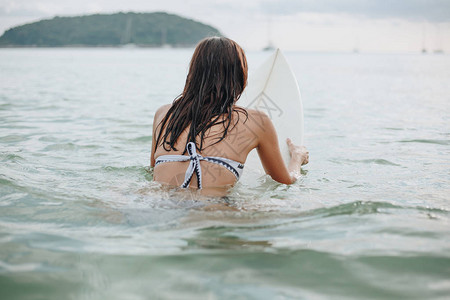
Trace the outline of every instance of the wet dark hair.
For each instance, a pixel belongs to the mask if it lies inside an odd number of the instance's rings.
[[[233,106],[239,98],[247,83],[248,68],[244,51],[237,43],[230,39],[222,37],[211,37],[203,40],[198,44],[192,57],[184,89],[181,95],[176,98],[165,116],[158,126],[160,126],[155,145],[155,150],[161,142],[166,151],[177,150],[174,146],[182,133],[189,125],[190,127],[186,143],[195,142],[198,150],[202,151],[205,134],[213,125],[223,124],[224,129],[212,145],[222,141],[239,120],[239,113],[243,113],[247,119],[247,110]],[[237,115],[237,121],[232,125],[232,116],[235,111]],[[196,136],[200,136],[200,144],[196,144]]]

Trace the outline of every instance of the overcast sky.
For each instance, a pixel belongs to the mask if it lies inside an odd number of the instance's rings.
[[[123,11],[147,12],[164,11],[177,14],[203,22],[218,28],[223,34],[237,41],[248,50],[259,49],[265,46],[271,40],[273,44],[286,50],[327,51],[350,51],[356,47],[361,51],[376,52],[401,52],[420,51],[423,44],[430,50],[441,48],[450,52],[450,0],[266,0],[168,0],[164,1],[146,0],[16,0],[0,0],[0,33],[14,26],[56,16],[65,16],[96,13],[109,13]]]

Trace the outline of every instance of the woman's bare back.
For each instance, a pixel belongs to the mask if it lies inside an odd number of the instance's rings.
[[[250,151],[258,146],[259,138],[264,128],[264,123],[265,119],[261,112],[254,110],[247,110],[247,116],[242,112],[235,111],[232,116],[231,125],[225,138],[221,141],[216,143],[222,135],[224,128],[223,124],[217,124],[211,127],[207,132],[203,141],[202,152],[196,152],[203,156],[220,157],[230,159],[245,165],[246,157]],[[230,186],[234,184],[236,180],[235,175],[222,166],[205,161],[200,162],[202,170],[202,183],[203,187],[217,187]],[[162,164],[156,166],[154,170],[154,180],[172,185],[180,185],[184,180],[186,170],[189,164],[189,160],[184,162],[169,162]],[[175,145],[176,151],[172,150],[168,151],[162,147],[162,141],[158,146],[152,158],[152,165],[154,165],[154,160],[160,156],[165,155],[182,155],[185,150],[186,141],[188,134],[189,128],[186,128],[178,139]],[[171,105],[167,105],[160,108],[155,116],[155,120],[153,136],[154,143],[159,130],[156,127],[166,114]],[[194,176],[191,182],[190,187],[197,187],[197,180]],[[200,145],[200,137],[197,137],[197,145]]]

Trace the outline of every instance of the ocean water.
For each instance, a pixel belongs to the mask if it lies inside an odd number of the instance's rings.
[[[310,162],[304,169],[302,179],[290,186],[278,184],[265,175],[250,182],[238,182],[227,199],[201,197],[195,193],[166,189],[153,182],[149,162],[153,114],[160,105],[171,102],[182,90],[192,49],[0,49],[0,299],[449,299],[450,288],[450,55],[285,53],[298,79],[302,94],[305,114],[305,144],[310,152]],[[250,69],[257,67],[270,53],[266,52],[248,52]]]

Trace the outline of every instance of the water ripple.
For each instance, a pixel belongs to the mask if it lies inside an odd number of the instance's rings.
[[[412,139],[410,140],[401,140],[397,142],[402,143],[422,143],[429,144],[446,145],[450,145],[450,140],[445,140],[427,139]]]

